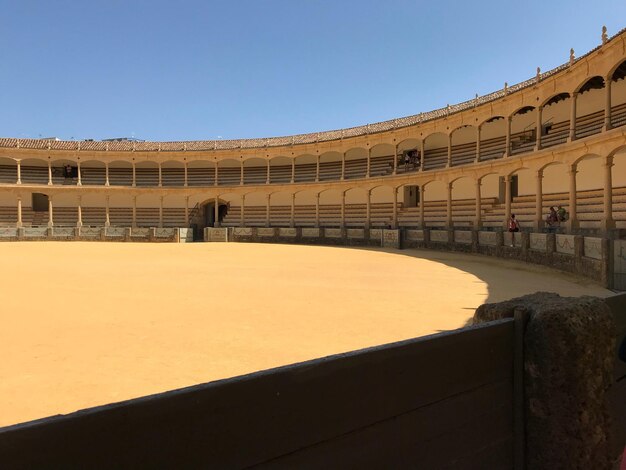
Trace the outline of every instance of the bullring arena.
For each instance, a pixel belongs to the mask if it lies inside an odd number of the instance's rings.
[[[13,242],[0,244],[3,330],[0,336],[0,427],[283,366],[465,327],[479,305],[548,289],[566,296],[592,295],[605,298],[626,285],[626,31],[609,38],[604,30],[597,48],[558,67],[485,96],[429,112],[353,128],[284,137],[234,140],[164,142],[67,140],[0,138],[0,241]],[[563,206],[570,216],[557,227],[546,228],[545,219],[550,206]],[[514,212],[523,231],[513,235],[502,230]]]

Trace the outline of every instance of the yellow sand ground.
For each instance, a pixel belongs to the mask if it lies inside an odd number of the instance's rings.
[[[165,244],[24,242],[0,244],[0,426],[228,377],[336,353],[462,327],[481,303],[498,301],[539,290],[555,291],[565,295],[609,295],[608,291],[574,277],[537,267],[476,256],[413,250],[394,251],[324,247],[222,243],[188,244]]]

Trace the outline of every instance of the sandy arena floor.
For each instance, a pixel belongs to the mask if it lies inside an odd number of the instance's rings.
[[[476,256],[412,250],[394,251],[324,247],[248,244],[165,244],[24,242],[0,244],[0,321],[0,426],[228,377],[331,354],[462,327],[478,305],[541,290],[555,291],[565,295],[609,295],[608,291],[574,277],[537,267]]]

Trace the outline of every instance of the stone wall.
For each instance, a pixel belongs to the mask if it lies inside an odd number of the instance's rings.
[[[118,227],[26,227],[22,228],[3,229],[0,232],[0,241],[98,241],[137,242],[169,242],[190,241],[189,229],[169,228],[140,228]],[[181,232],[185,238],[181,240]]]

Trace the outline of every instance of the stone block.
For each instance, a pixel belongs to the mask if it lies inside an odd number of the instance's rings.
[[[408,229],[405,233],[406,233],[406,239],[409,241],[424,241],[424,232],[425,231],[421,230]]]
[[[260,237],[273,237],[277,234],[275,228],[270,228],[264,227],[262,228],[258,228],[257,231],[257,235]]]
[[[449,232],[446,230],[431,230],[430,233],[430,241],[433,242],[444,243],[448,243],[449,241]]]
[[[252,236],[253,232],[251,227],[235,227],[233,230],[234,235],[244,237],[248,237]]]
[[[347,229],[346,232],[347,238],[354,239],[364,239],[365,235],[365,233],[364,229]]]
[[[479,241],[479,245],[488,246],[496,246],[497,242],[497,239],[496,232],[488,231],[480,231],[478,237]]]
[[[531,250],[537,251],[541,251],[546,252],[548,247],[547,246],[547,234],[539,233],[530,233],[530,239],[529,246]]]
[[[342,229],[338,228],[325,228],[324,231],[324,237],[327,238],[342,238]]]
[[[472,242],[472,232],[467,230],[457,230],[455,231],[454,232],[454,241],[455,243],[464,244],[471,244]]]
[[[320,236],[320,229],[318,228],[302,228],[301,231],[302,237],[315,238],[321,237]]]
[[[602,260],[602,238],[590,237],[584,237],[584,256],[593,259]]]
[[[611,447],[612,431],[609,410],[609,390],[611,386],[615,346],[613,315],[604,301],[596,297],[565,298],[553,293],[540,292],[496,304],[486,304],[479,307],[474,316],[475,323],[513,316],[515,311],[522,310],[528,314],[528,322],[524,337],[524,377],[526,440],[526,468],[530,470],[575,469],[611,469]]]
[[[574,235],[556,234],[556,252],[573,255],[575,254],[575,246]]]

